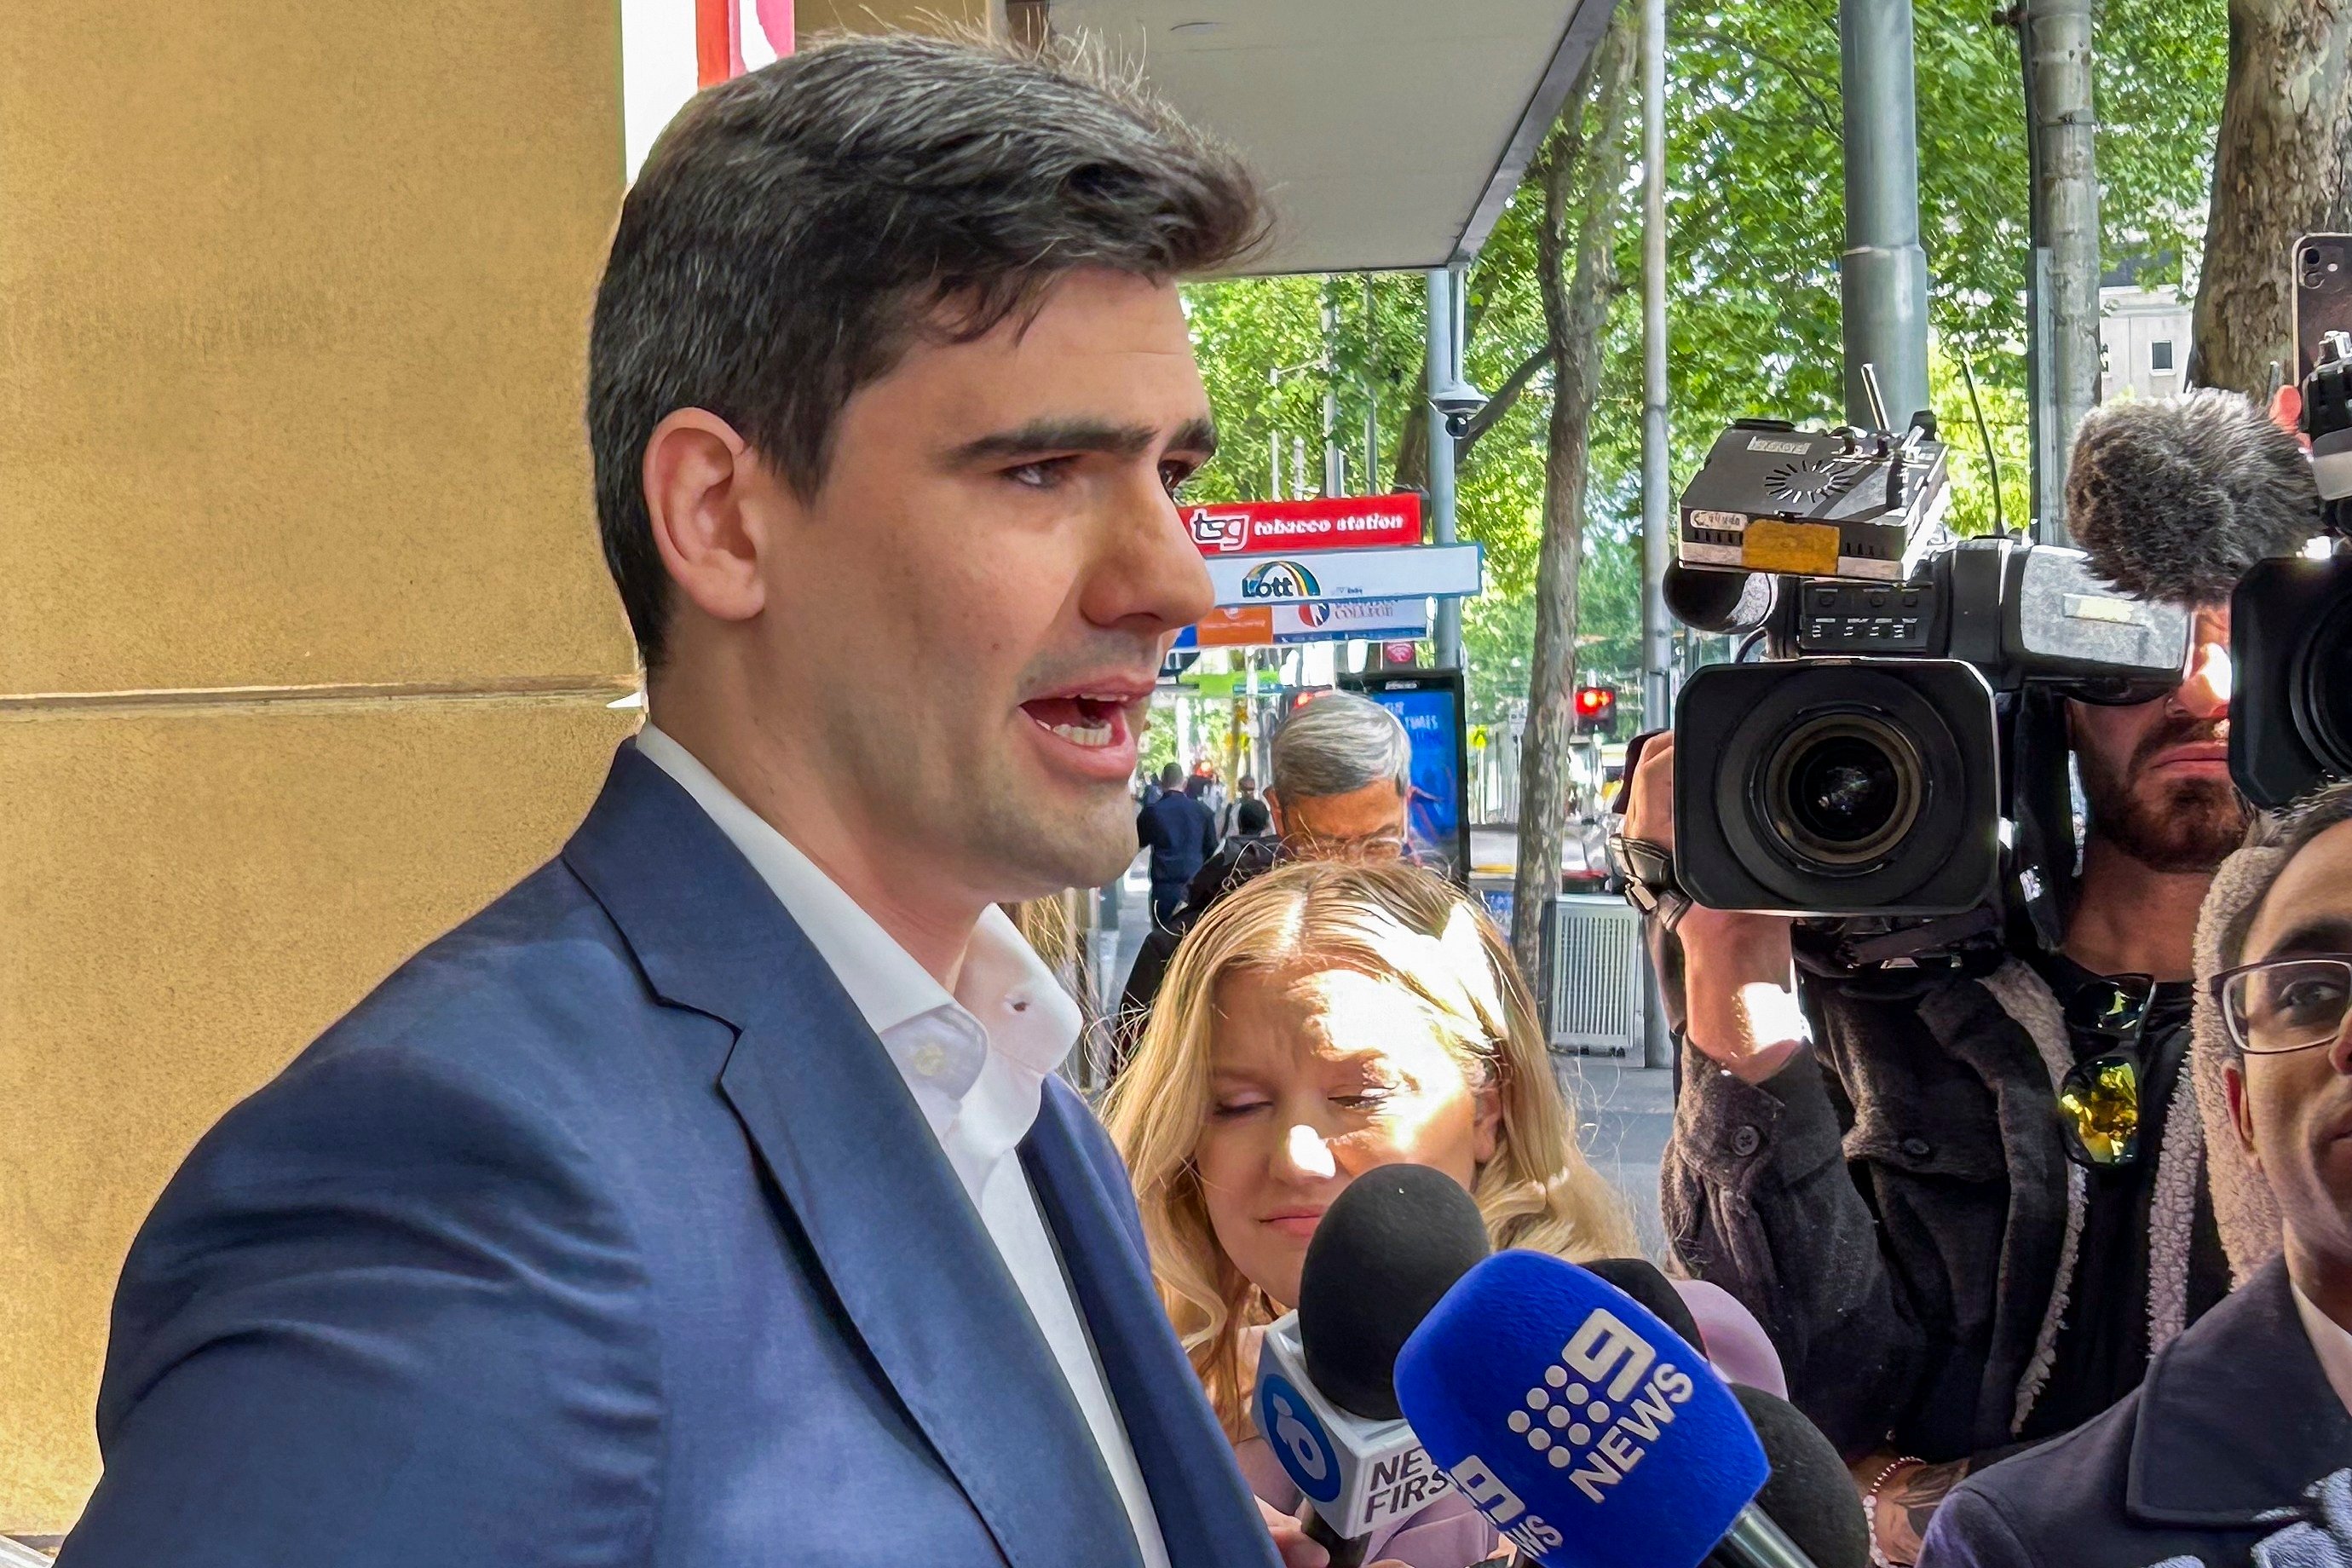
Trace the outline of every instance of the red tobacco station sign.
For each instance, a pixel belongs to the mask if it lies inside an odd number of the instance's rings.
[[[1402,493],[1372,497],[1346,497],[1289,501],[1259,501],[1199,505],[1183,510],[1187,530],[1202,555],[1267,554],[1328,549],[1420,544],[1423,537],[1420,496]]]

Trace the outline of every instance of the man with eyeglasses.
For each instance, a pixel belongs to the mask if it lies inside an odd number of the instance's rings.
[[[2352,1563],[2352,784],[2322,793],[2276,833],[2250,898],[2221,931],[2221,972],[2210,984],[2231,1061],[2224,1073],[2235,1134],[2277,1202],[2284,1247],[2242,1287],[2155,1357],[2140,1390],[2080,1430],[1969,1479],[1938,1512],[1921,1559],[1922,1568],[2139,1568],[2154,1563],[2323,1566]]]
[[[1274,836],[1231,837],[1192,878],[1181,906],[1147,934],[1129,973],[1116,1021],[1117,1063],[1122,1065],[1140,1035],[1168,963],[1182,937],[1215,900],[1284,858],[1394,860],[1407,854],[1412,757],[1410,739],[1401,721],[1388,708],[1355,693],[1326,690],[1295,710],[1273,739],[1272,784],[1265,795]]]
[[[2081,868],[2064,889],[2063,939],[2050,952],[2024,934],[1956,964],[1839,976],[1800,971],[1789,918],[1685,907],[1658,942],[1667,1007],[1685,1048],[1675,1128],[1662,1164],[1662,1208],[1676,1251],[1694,1274],[1728,1288],[1767,1324],[1788,1368],[1792,1398],[1842,1448],[1866,1499],[1880,1561],[1911,1564],[1937,1504],[1972,1467],[2079,1426],[2137,1386],[2151,1353],[2222,1296],[2229,1272],[2205,1184],[2200,1126],[2185,1073],[2196,918],[2215,868],[2242,841],[2248,816],[2228,776],[2229,581],[2201,595],[2185,679],[2164,699],[2127,706],[2037,698],[2030,731],[2045,755],[2071,752],[2087,806]],[[1671,851],[1674,747],[1661,735],[1635,763],[1624,834]]]

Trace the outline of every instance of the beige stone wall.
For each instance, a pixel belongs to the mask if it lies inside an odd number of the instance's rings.
[[[606,705],[633,686],[631,647],[595,552],[577,407],[588,300],[621,185],[618,23],[611,0],[406,0],[369,6],[224,0],[163,9],[125,0],[57,0],[14,9],[0,58],[0,1532],[58,1532],[75,1518],[98,1471],[91,1415],[113,1279],[134,1227],[193,1140],[405,955],[550,854],[585,806],[632,715]]]

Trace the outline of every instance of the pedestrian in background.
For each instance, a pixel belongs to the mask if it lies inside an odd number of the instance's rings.
[[[1215,815],[1188,791],[1179,764],[1171,762],[1160,771],[1160,795],[1142,807],[1136,821],[1139,847],[1150,851],[1150,907],[1155,925],[1165,928],[1184,899],[1187,883],[1219,849]]]

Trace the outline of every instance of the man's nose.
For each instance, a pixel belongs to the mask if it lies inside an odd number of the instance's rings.
[[[1115,543],[1086,592],[1081,605],[1087,620],[1103,626],[1135,626],[1145,622],[1155,635],[1194,624],[1209,612],[1215,598],[1204,562],[1185,529],[1180,509],[1155,478],[1139,484],[1134,494],[1122,500],[1110,525]]]
[[[2230,650],[2226,642],[2205,641],[2196,645],[2187,675],[2172,699],[2190,717],[2202,721],[2217,721],[2228,717],[2233,677]]]
[[[2328,1049],[2328,1058],[2331,1068],[2340,1076],[2352,1076],[2352,1008],[2348,1008]]]

